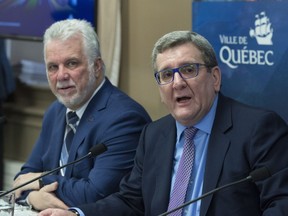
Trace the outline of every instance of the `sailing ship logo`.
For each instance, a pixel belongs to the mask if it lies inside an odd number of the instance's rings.
[[[271,23],[269,19],[264,11],[263,10],[260,14],[256,14],[255,17],[256,19],[254,25],[255,23],[255,29],[250,29],[250,33],[249,31],[250,37],[255,37],[258,44],[259,45],[271,45],[273,44],[272,40],[273,34],[273,28],[271,28]]]

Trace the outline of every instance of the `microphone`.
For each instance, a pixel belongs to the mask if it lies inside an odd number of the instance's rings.
[[[43,177],[55,172],[63,168],[68,166],[79,162],[87,158],[99,156],[97,155],[101,154],[107,150],[107,148],[104,144],[100,143],[102,144],[98,144],[92,147],[86,155],[76,160],[58,167],[50,171],[44,172],[39,176],[28,181],[16,187],[4,192],[0,194],[0,197],[2,197],[20,188],[29,184],[42,178]]]
[[[263,180],[271,176],[271,175],[267,167],[262,167],[251,172],[247,177],[242,179],[222,186],[214,189],[202,195],[183,204],[169,211],[163,213],[157,216],[164,216],[168,215],[193,203],[221,190],[228,187],[242,183],[248,181],[256,182],[257,181]]]

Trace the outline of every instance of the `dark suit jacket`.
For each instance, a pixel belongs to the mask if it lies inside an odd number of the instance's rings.
[[[252,170],[265,166],[274,174],[266,180],[255,183],[250,182],[237,185],[218,192],[202,200],[200,216],[230,216],[287,215],[288,209],[288,131],[286,123],[274,113],[252,108],[225,97],[220,94],[215,118],[208,146],[206,167],[204,177],[203,193],[223,185],[247,177]],[[174,150],[176,139],[176,131],[175,120],[169,115],[144,127],[141,137],[134,166],[131,175],[127,175],[121,182],[120,192],[112,195],[91,205],[79,206],[86,216],[94,215],[109,216],[114,215],[121,216],[138,215],[155,216],[167,211],[170,190]]]
[[[68,205],[77,205],[98,200],[118,190],[120,181],[125,174],[131,170],[137,147],[141,131],[144,125],[151,121],[144,108],[114,86],[106,79],[105,83],[92,99],[86,109],[80,121],[71,147],[68,162],[73,161],[87,154],[92,146],[102,143],[106,145],[108,150],[94,159],[86,159],[72,166],[67,167],[65,177],[58,174],[53,175],[49,175],[43,178],[44,185],[58,180],[59,184],[56,195]],[[59,162],[65,129],[65,118],[66,108],[56,100],[48,109],[44,117],[41,133],[28,160],[23,166],[21,171],[18,175],[24,173],[49,171],[59,166]]]

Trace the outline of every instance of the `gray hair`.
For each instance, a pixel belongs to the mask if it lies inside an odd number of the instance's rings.
[[[101,57],[100,46],[98,37],[95,30],[94,29],[90,23],[84,20],[72,19],[66,19],[68,20],[64,20],[56,22],[49,27],[45,32],[43,37],[44,49],[44,58],[45,56],[47,43],[53,40],[59,40],[57,39],[64,41],[75,35],[79,34],[82,36],[83,40],[83,49],[87,56],[88,62],[89,65],[93,65],[94,61],[97,57]]]
[[[213,67],[218,65],[218,64],[215,52],[211,44],[202,36],[194,32],[188,31],[175,31],[168,33],[161,37],[155,44],[152,53],[152,67],[156,72],[157,68],[156,62],[158,54],[159,54],[170,48],[171,48],[187,43],[191,43],[199,49],[202,55],[202,58],[205,64],[209,67]]]

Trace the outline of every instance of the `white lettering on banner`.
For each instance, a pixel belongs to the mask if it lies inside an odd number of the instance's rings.
[[[220,59],[223,63],[227,64],[230,68],[234,69],[238,67],[238,65],[245,65],[249,64],[254,65],[266,65],[271,66],[275,63],[271,60],[274,54],[271,50],[266,51],[262,50],[248,50],[246,45],[242,48],[244,49],[233,49],[228,46],[224,46],[220,49],[219,53]]]
[[[225,64],[231,68],[234,69],[241,65],[250,65],[273,66],[274,64],[273,57],[275,53],[271,50],[266,51],[264,50],[250,50],[247,48],[248,42],[247,36],[223,35],[219,35],[220,42],[223,46],[221,48],[219,52],[220,60]],[[272,25],[268,16],[267,16],[265,11],[263,11],[259,14],[256,14],[255,17],[254,28],[250,28],[249,32],[250,38],[255,38],[259,46],[269,46],[273,45],[272,39],[273,35],[273,30]],[[238,46],[243,45],[243,49],[239,48],[237,49],[231,46]]]

